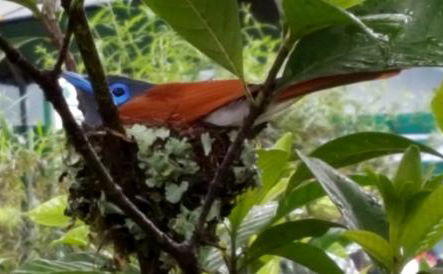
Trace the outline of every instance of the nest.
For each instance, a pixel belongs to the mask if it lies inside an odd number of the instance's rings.
[[[161,128],[150,128],[140,125],[134,125],[126,131],[135,142],[133,147],[137,150],[137,163],[130,163],[122,169],[136,177],[136,181],[125,181],[125,174],[120,174],[116,177],[122,179],[118,181],[128,198],[163,231],[179,242],[191,237],[210,183],[231,142],[230,132],[224,131],[206,131],[193,137],[183,136],[169,129]],[[149,236],[143,231],[115,205],[108,201],[92,169],[79,160],[68,168],[74,179],[69,191],[69,202],[68,215],[80,219],[90,226],[97,240],[101,243],[112,243],[119,257],[125,257],[137,251],[140,246],[152,246]],[[203,242],[217,244],[216,226],[224,217],[228,216],[234,205],[235,197],[256,184],[252,149],[247,146],[244,153],[234,164],[227,175],[219,196],[211,211]],[[106,164],[103,147],[106,142],[106,134],[92,134],[92,143]],[[159,255],[159,251],[154,251],[155,255]],[[123,150],[122,157],[126,154]]]

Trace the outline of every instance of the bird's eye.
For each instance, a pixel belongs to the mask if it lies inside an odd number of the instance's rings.
[[[117,106],[119,106],[127,102],[130,98],[130,90],[128,86],[126,84],[122,83],[113,83],[110,87],[110,89],[114,102]]]
[[[123,96],[125,94],[126,90],[122,87],[115,87],[112,91],[113,95],[117,97]]]

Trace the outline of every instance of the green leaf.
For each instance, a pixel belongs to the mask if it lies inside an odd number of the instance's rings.
[[[422,189],[423,185],[422,170],[420,154],[420,150],[417,146],[413,145],[408,148],[405,152],[400,163],[393,181],[398,196],[402,196],[406,199],[411,196],[415,194]]]
[[[73,261],[67,262],[59,260],[54,260],[38,259],[26,263],[17,270],[14,271],[13,274],[100,274],[111,273],[106,271],[97,270],[97,265],[89,262],[83,261]]]
[[[375,181],[378,191],[379,191],[384,203],[385,209],[387,214],[390,219],[390,225],[392,228],[392,223],[393,221],[391,217],[397,215],[399,210],[402,206],[403,205],[399,205],[398,197],[392,182],[385,176],[383,175],[375,175]]]
[[[343,272],[327,254],[322,250],[314,246],[308,244],[302,243],[296,242],[298,243],[291,243],[282,247],[272,250],[270,254],[286,258],[304,266],[317,273],[322,274],[342,274]]]
[[[403,153],[410,145],[417,145],[421,151],[443,158],[443,155],[428,146],[422,145],[404,137],[393,134],[377,132],[361,132],[340,137],[328,142],[314,150],[310,155],[323,161],[336,168],[347,166],[378,157],[399,153]],[[291,190],[301,182],[312,177],[312,175],[306,165],[301,164],[292,177],[287,190]]]
[[[255,206],[250,210],[238,229],[237,229],[236,233],[233,233],[232,236],[237,238],[235,240],[238,246],[240,246],[248,242],[249,238],[254,235],[258,233],[267,226],[271,222],[275,215],[277,208],[277,203],[271,203],[265,205]]]
[[[189,42],[209,57],[242,79],[243,77],[242,38],[240,28],[239,13],[237,1],[233,0],[216,1],[204,0],[145,0],[144,2],[154,10],[154,12],[165,20],[182,36]]]
[[[41,204],[27,213],[27,214],[31,220],[41,225],[59,227],[63,227],[67,226],[70,222],[70,218],[64,215],[64,212],[67,206],[67,195],[62,195],[53,198],[50,200]]]
[[[283,223],[269,228],[260,233],[246,253],[248,257],[247,261],[249,262],[269,253],[273,250],[286,244],[306,237],[317,237],[322,235],[328,231],[331,227],[343,227],[336,223],[324,221],[316,219],[305,219],[303,220],[295,221]]]
[[[292,36],[296,40],[311,33],[330,26],[353,24],[368,35],[374,39],[379,39],[379,37],[359,19],[351,13],[337,6],[332,3],[321,0],[283,0],[283,9],[290,27]]]
[[[405,222],[401,240],[401,245],[403,246],[405,258],[411,258],[435,245],[443,236],[443,186],[439,186],[436,190],[429,194],[407,218],[407,221]]]
[[[378,235],[370,231],[354,230],[344,232],[344,236],[353,241],[354,241],[364,248],[365,251],[374,258],[381,263],[388,269],[392,269],[394,262],[394,252],[389,244],[385,239]]]
[[[311,158],[299,153],[301,159],[311,171],[331,199],[340,211],[344,219],[350,228],[355,229],[368,230],[387,237],[388,228],[385,215],[380,205],[360,188],[357,183],[344,176],[322,161],[318,159]]]
[[[261,176],[261,180],[263,191],[260,192],[265,192],[277,182],[280,178],[282,173],[285,169],[289,158],[289,153],[285,151],[281,150],[257,150],[257,164]]]
[[[263,149],[257,151],[257,165],[259,169],[260,176],[262,186],[248,191],[239,197],[239,201],[231,213],[230,218],[232,229],[234,234],[238,227],[254,205],[262,204],[268,202],[266,199],[269,193],[276,190],[276,186],[279,182],[283,183],[282,178],[284,172],[287,168],[288,162],[291,154],[293,142],[293,135],[289,133],[286,133],[278,140],[272,149]]]
[[[301,39],[292,53],[285,69],[284,76],[286,84],[327,76],[359,73],[364,72],[383,71],[395,69],[402,69],[419,66],[443,66],[443,13],[435,11],[443,11],[443,2],[439,0],[430,0],[425,3],[413,0],[366,0],[363,4],[353,9],[353,13],[360,17],[373,17],[364,23],[376,32],[385,35],[389,40],[381,53],[379,43],[366,35],[364,31],[352,25],[338,26],[333,26],[314,33]]]
[[[431,108],[437,122],[437,124],[441,131],[443,131],[443,81],[440,86],[436,91],[431,103]]]
[[[70,230],[61,237],[58,239],[53,241],[52,244],[60,244],[60,243],[79,246],[85,246],[89,243],[88,237],[89,231],[89,227],[85,225],[82,225],[77,227]]]
[[[273,149],[277,150],[281,150],[291,154],[294,141],[294,136],[292,133],[288,132],[284,134],[283,134],[277,141],[273,147]]]
[[[41,13],[40,12],[37,5],[37,1],[35,0],[5,0],[11,2],[12,2],[27,8],[31,10],[35,16],[37,16]]]
[[[341,7],[347,9],[361,4],[366,0],[325,0],[325,2],[327,2],[333,5]]]
[[[279,205],[277,213],[274,219],[276,221],[282,218],[294,210],[306,204],[322,197],[326,195],[326,193],[318,182],[311,181],[313,182],[307,182],[299,186],[294,189],[289,193],[283,196],[279,201]],[[370,176],[360,175],[354,175],[350,177],[355,181],[362,186],[371,185],[376,183],[374,179]]]
[[[424,188],[427,190],[432,191],[436,189],[436,188],[442,184],[443,184],[443,174],[438,174],[440,175],[433,176],[426,181],[425,184]]]
[[[260,268],[258,272],[255,273],[260,274],[279,274],[280,272],[280,258],[274,258],[270,260],[269,260],[264,266]]]
[[[279,205],[275,220],[279,220],[281,218],[285,216],[294,210],[308,203],[324,196],[325,194],[323,188],[317,183],[308,183],[298,187],[294,189],[289,193],[284,196],[279,202]]]

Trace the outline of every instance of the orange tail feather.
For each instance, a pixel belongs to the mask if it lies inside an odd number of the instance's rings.
[[[284,101],[298,97],[317,91],[329,88],[366,81],[372,80],[383,79],[389,78],[396,75],[400,73],[400,70],[389,70],[391,71],[367,72],[363,72],[351,74],[336,75],[332,76],[327,76],[314,79],[295,84],[289,87],[280,93],[277,97],[277,101]]]

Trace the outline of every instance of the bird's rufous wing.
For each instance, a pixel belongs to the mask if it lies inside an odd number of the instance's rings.
[[[192,125],[192,123],[207,115],[216,109],[222,106],[240,98],[244,95],[244,88],[241,81],[237,80],[216,80],[212,81],[208,81],[185,83],[180,83],[162,84],[155,86],[144,94],[136,97],[121,107],[119,109],[119,115],[124,124],[131,124],[138,123],[147,124],[153,126],[167,126],[182,127]]]
[[[140,123],[156,126],[165,126],[184,127],[192,125],[194,122],[206,116],[212,112],[244,96],[244,88],[241,81],[237,80],[216,80],[210,81],[184,83],[175,83],[158,85],[152,88],[144,94],[136,97],[118,109],[123,123],[128,124]],[[294,84],[288,87],[277,95],[276,102],[281,102],[317,91],[337,86],[378,79],[387,78],[398,74],[400,70],[392,70],[390,71],[368,72],[363,72],[322,77]]]

